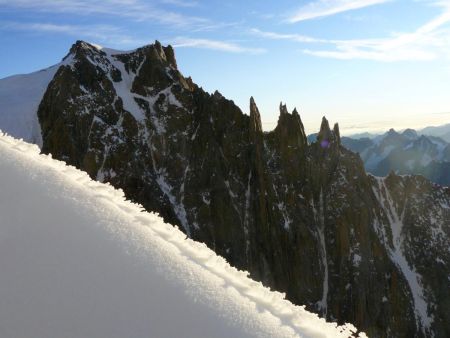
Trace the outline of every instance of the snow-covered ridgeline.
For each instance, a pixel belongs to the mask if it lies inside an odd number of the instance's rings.
[[[163,222],[157,215],[144,212],[141,206],[126,201],[122,192],[111,187],[91,180],[86,174],[40,153],[38,147],[0,134],[0,178],[2,182],[0,192],[0,308],[0,326],[2,334],[9,337],[45,337],[54,336],[77,337],[142,337],[146,336],[169,337],[179,336],[188,337],[348,337],[355,330],[350,324],[340,328],[283,299],[282,294],[271,291],[247,277],[247,273],[234,269],[204,245],[186,238],[181,231]]]
[[[2,130],[15,137],[37,145],[41,147],[42,143],[41,129],[39,123],[37,115],[38,107],[49,84],[60,67],[66,65],[70,65],[73,61],[73,57],[70,55],[59,63],[50,67],[28,74],[16,75],[0,79],[0,125]]]
[[[51,81],[60,65],[59,64],[30,74],[12,76],[4,79],[0,79],[0,125],[12,135],[17,138],[21,138],[28,142],[32,142],[41,146],[42,142],[41,131],[37,115],[38,107],[50,81]]]
[[[427,304],[425,299],[424,292],[421,282],[421,275],[415,271],[414,267],[411,267],[406,258],[403,252],[402,246],[403,240],[402,234],[403,222],[403,215],[399,215],[393,201],[388,189],[385,184],[385,178],[375,177],[378,187],[373,189],[376,197],[385,211],[388,218],[392,236],[393,247],[390,247],[386,242],[385,244],[392,259],[401,270],[409,285],[413,298],[417,325],[423,329],[428,329],[433,321],[433,317],[427,314]]]

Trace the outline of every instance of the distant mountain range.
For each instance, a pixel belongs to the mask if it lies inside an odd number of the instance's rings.
[[[440,126],[432,126],[419,130],[419,133],[425,135],[440,137],[442,139],[450,143],[450,123]]]
[[[416,131],[418,135],[433,136],[438,137],[450,143],[450,123],[437,126],[430,126],[420,129]],[[365,138],[369,138],[371,139],[384,134],[382,133],[373,133],[366,132],[362,133],[348,135],[349,138],[358,139]]]
[[[450,143],[442,137],[450,137],[450,124],[439,127],[429,127],[417,132],[411,129],[407,129],[400,133],[392,129],[384,134],[369,138],[368,137],[360,138],[342,137],[342,144],[347,148],[359,154],[364,162],[365,167],[368,172],[378,176],[386,176],[392,171],[398,174],[420,174],[434,182],[446,186],[450,185]],[[441,135],[441,137],[431,135]]]

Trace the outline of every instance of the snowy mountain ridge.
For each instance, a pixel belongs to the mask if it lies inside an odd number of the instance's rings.
[[[422,177],[390,175],[382,179],[367,175],[360,157],[342,146],[338,124],[331,128],[324,117],[316,142],[308,143],[300,116],[296,108],[290,113],[282,103],[277,127],[272,132],[262,132],[259,112],[254,100],[250,99],[250,114],[246,115],[232,102],[217,92],[209,94],[179,72],[172,48],[156,43],[130,52],[103,50],[78,40],[50,82],[36,111],[42,134],[42,151],[86,171],[90,177],[123,189],[127,198],[143,205],[146,210],[157,212],[169,223],[176,225],[191,238],[202,242],[240,270],[249,271],[251,277],[285,294],[288,300],[339,324],[350,322],[372,337],[439,337],[450,333],[448,310],[450,299],[449,212],[450,190],[434,185]]]
[[[206,324],[203,333],[209,337],[274,337],[351,337],[357,331],[351,324],[339,327],[285,300],[282,294],[271,291],[248,277],[248,273],[235,269],[203,244],[189,239],[178,229],[165,223],[157,215],[145,212],[141,206],[126,200],[122,191],[92,180],[87,174],[39,152],[37,147],[0,133],[0,176],[2,180],[0,195],[0,254],[0,296],[0,332],[7,333],[8,337],[21,337],[80,336],[119,337],[118,333],[110,335],[116,325],[108,323],[114,327],[102,327],[103,322],[95,323],[100,311],[88,307],[94,305],[113,319],[128,307],[136,317],[132,296],[114,311],[107,307],[108,302],[93,293],[89,302],[81,295],[92,292],[90,284],[95,282],[91,265],[101,273],[113,277],[111,270],[121,268],[121,263],[107,263],[97,256],[112,254],[116,257],[128,256],[140,267],[144,261],[148,263],[147,273],[162,276],[168,284],[176,284],[186,290],[185,299],[179,299],[180,304],[172,304],[169,310],[181,315],[174,309],[186,301],[190,306],[189,310],[201,318],[207,310],[218,316],[213,324]],[[155,325],[151,318],[158,311],[165,307],[162,303],[152,303],[153,299],[148,299],[150,312],[132,322],[130,316],[122,317],[118,324],[126,326],[117,332],[131,332],[130,337],[142,337],[146,336],[170,337],[171,329]],[[58,259],[40,263],[46,272],[55,276],[45,281],[47,303],[33,292],[40,288],[42,275],[27,265],[42,258],[43,252]],[[189,338],[194,330],[189,325],[200,325],[186,313],[184,318],[165,318],[167,327],[178,321],[185,322],[178,335]],[[170,298],[166,291],[174,292],[168,287],[152,288],[140,283],[140,289],[133,290],[146,299],[149,292]],[[101,287],[126,295],[129,286],[126,282],[118,290],[115,282],[110,281]],[[70,319],[74,314],[72,307],[79,311],[93,312],[93,319]],[[143,320],[148,320],[157,328],[147,327],[149,332],[135,332],[131,325],[143,326]],[[45,214],[46,202],[53,208],[61,208],[57,224],[53,213]],[[82,285],[64,284],[77,273],[86,274],[76,277]],[[51,324],[35,327],[37,319],[26,318],[30,314]],[[8,283],[14,272],[23,274],[15,285]],[[216,332],[221,321],[231,328],[229,332]],[[74,253],[63,248],[66,244],[75,251],[75,261],[66,255]],[[35,206],[27,209],[23,218],[18,216],[31,202]],[[96,254],[89,257],[79,255],[83,251]],[[72,272],[61,267],[67,265],[77,268]],[[19,304],[27,296],[32,298],[27,304]],[[27,238],[38,231],[40,239]],[[104,238],[96,244],[98,230]],[[53,323],[56,317],[64,322],[57,324]],[[90,325],[96,325],[94,332],[89,331]],[[88,328],[76,327],[76,323],[83,324]],[[77,223],[85,218],[91,223]],[[93,250],[94,245],[101,245],[101,249]],[[156,270],[154,260],[148,256],[157,257]],[[5,306],[8,301],[16,305]],[[69,307],[62,305],[63,298]],[[125,278],[135,278],[134,273]],[[71,238],[74,243],[65,242]],[[69,208],[71,213],[63,213]],[[88,238],[91,234],[94,240]]]
[[[37,144],[42,148],[42,140],[40,128],[37,116],[38,107],[48,85],[59,67],[59,64],[30,74],[12,76],[4,79],[0,79],[0,123],[1,127],[15,137]]]
[[[357,139],[343,137],[342,140],[344,146],[353,151],[358,152],[364,162],[367,171],[377,176],[385,176],[391,171],[401,174],[419,174],[423,175],[434,182],[443,185],[450,185],[450,144],[441,138],[433,136],[419,135],[415,130],[407,129],[401,133],[391,130],[372,139],[367,138]]]

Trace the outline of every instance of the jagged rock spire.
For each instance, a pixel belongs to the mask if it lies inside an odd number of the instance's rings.
[[[286,104],[283,104],[281,101],[279,106],[280,114],[280,115],[287,114],[288,114],[288,112]]]
[[[317,137],[317,139],[322,148],[329,148],[330,144],[332,140],[332,137],[330,128],[329,123],[325,116],[323,116],[319,133]]]
[[[301,139],[302,137],[302,142],[305,146],[307,143],[307,137],[305,131],[304,126],[302,122],[301,118],[296,108],[295,107],[292,113],[292,114],[297,123],[299,124],[301,133],[302,134]]]
[[[171,63],[170,62],[166,54],[167,47],[163,47],[161,43],[157,40],[155,40],[154,44],[149,45],[143,48],[149,49],[151,54],[151,59],[157,61],[163,64]]]
[[[172,66],[177,69],[177,65],[174,51],[171,45],[169,45],[166,47],[162,46],[162,44],[157,40],[155,40],[154,46],[161,59],[167,62]]]
[[[330,132],[329,122],[328,121],[325,116],[323,116],[319,133],[319,138],[322,134],[322,136],[328,135]]]
[[[154,46],[156,50],[161,54],[159,55],[163,55],[164,53],[164,57],[165,59],[165,55],[161,44],[158,40],[155,40]]]
[[[335,140],[339,146],[341,143],[341,139],[340,137],[339,124],[337,123],[334,124],[333,132],[335,139]]]
[[[307,145],[307,140],[303,124],[298,113],[296,109],[293,110],[292,114],[289,113],[286,105],[281,103],[280,104],[280,113],[277,126],[275,130],[279,137],[282,144],[286,144],[287,146],[291,146],[298,147],[302,148]]]
[[[254,99],[252,96],[250,99],[250,132],[251,134],[262,133],[262,127],[260,114]]]
[[[173,47],[170,45],[166,46],[168,47],[163,47],[168,63],[177,69],[177,64]]]
[[[340,134],[339,127],[338,123],[335,123],[335,124],[332,131],[330,128],[329,123],[325,116],[322,119],[320,130],[317,139],[321,147],[325,149],[329,148],[333,144],[340,145],[341,140],[340,138]]]

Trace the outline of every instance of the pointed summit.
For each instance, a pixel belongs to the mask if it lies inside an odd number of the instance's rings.
[[[74,52],[78,50],[88,50],[94,48],[96,49],[95,46],[92,45],[87,42],[86,42],[82,40],[77,40],[72,46],[70,50],[70,52]]]
[[[251,111],[255,109],[257,110],[256,104],[254,99],[252,95],[250,98],[250,112],[253,112]]]
[[[152,44],[150,44],[141,48],[147,56],[149,58],[153,61],[161,64],[165,65],[170,62],[169,61],[167,56],[165,52],[167,47],[163,47],[161,43],[157,40]]]
[[[287,108],[286,104],[283,104],[281,101],[280,103],[279,109],[280,111],[280,115],[287,114],[289,114]]]
[[[262,127],[260,114],[254,99],[252,96],[250,99],[250,131],[251,135],[258,133],[262,133]]]
[[[334,124],[333,132],[335,139],[335,140],[339,146],[341,143],[340,132],[339,128],[339,124],[337,123]]]
[[[158,57],[159,58],[164,61],[167,61],[167,59],[163,48],[161,44],[158,40],[155,40],[155,42],[153,46],[155,53]]]
[[[217,99],[224,99],[224,96],[217,90],[215,90],[213,94],[213,98],[214,97]]]
[[[414,139],[418,138],[418,136],[417,132],[413,129],[407,128],[409,129],[405,129],[402,133],[402,135],[410,139]]]
[[[71,47],[68,54],[62,59],[65,60],[71,55],[75,57],[76,58],[80,58],[83,56],[88,55],[92,55],[96,53],[104,54],[104,51],[101,50],[101,48],[91,44],[82,40],[77,40]]]
[[[298,109],[294,108],[292,115],[294,118],[299,127],[301,134],[301,141],[302,145],[306,146],[308,142],[307,140],[307,136],[305,132],[304,126],[301,119],[300,115],[297,110]]]
[[[390,128],[388,132],[386,134],[389,136],[395,136],[399,134],[395,131],[395,130],[394,128]]]
[[[177,68],[177,64],[173,47],[171,45],[167,45],[167,47],[163,47],[166,58],[169,64],[173,66],[176,70]]]
[[[317,140],[322,148],[324,149],[328,149],[333,144],[337,145],[339,146],[341,141],[340,136],[339,126],[336,122],[332,130],[331,131],[328,120],[323,116],[322,121],[319,133],[318,132]]]
[[[330,128],[329,123],[325,116],[323,116],[319,133],[317,137],[318,142],[319,142],[323,149],[324,148],[328,148],[330,144],[331,140],[332,137]]]
[[[281,143],[286,145],[286,146],[298,148],[304,148],[307,144],[306,135],[304,131],[304,127],[299,115],[296,109],[290,115],[285,104],[280,103],[280,113],[277,125],[275,129],[276,133],[279,135]]]
[[[175,53],[171,45],[169,45],[165,47],[157,40],[156,39],[154,45],[150,45],[151,48],[153,46],[160,59],[169,63],[173,68],[177,68],[177,65],[175,57]]]

